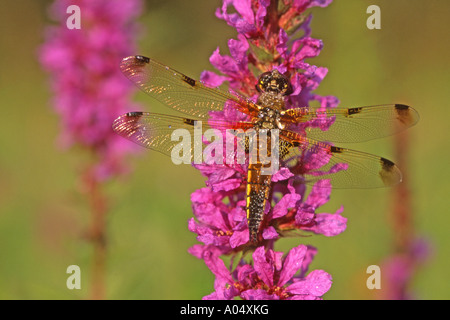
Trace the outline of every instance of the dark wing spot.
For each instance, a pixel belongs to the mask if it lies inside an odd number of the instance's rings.
[[[115,119],[112,125],[113,130],[120,135],[126,138],[129,138],[134,135],[140,129],[139,122],[144,112],[130,112],[122,115]]]
[[[358,108],[349,108],[347,111],[348,115],[351,115],[360,113],[362,109],[361,107],[356,107]]]
[[[126,114],[127,116],[132,117],[138,117],[143,115],[143,112],[130,112]]]
[[[343,148],[332,146],[330,146],[330,151],[333,153],[341,153],[343,152]]]
[[[147,64],[150,62],[150,59],[147,57],[139,55],[136,55],[135,57],[137,61],[141,62],[143,65],[144,63]]]
[[[408,110],[410,107],[406,105],[400,104],[396,104],[395,107],[397,110]]]
[[[196,85],[196,81],[193,79],[184,75],[183,74],[182,80],[188,84],[193,87]]]
[[[183,121],[185,124],[193,126],[195,125],[195,120],[186,118],[184,118]]]
[[[391,161],[387,159],[380,157],[381,169],[379,173],[380,176],[385,186],[391,186],[396,184],[402,181],[402,176],[400,171],[396,165]]]
[[[395,108],[397,113],[397,118],[401,124],[405,125],[407,128],[416,122],[415,118],[413,114],[411,114],[411,109],[409,106],[401,104],[395,104]]]
[[[391,171],[392,169],[395,165],[393,162],[387,159],[380,157],[380,159],[382,166],[383,170],[387,171]]]

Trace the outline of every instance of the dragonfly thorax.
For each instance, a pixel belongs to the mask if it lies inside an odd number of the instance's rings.
[[[272,109],[268,107],[264,107],[266,108],[261,108],[259,112],[257,117],[254,122],[255,129],[284,129],[285,126],[281,123],[280,118],[280,114],[278,110]]]
[[[284,96],[278,93],[272,92],[264,92],[258,97],[258,101],[257,102],[260,106],[267,107],[272,109],[283,110],[285,104],[285,100]]]

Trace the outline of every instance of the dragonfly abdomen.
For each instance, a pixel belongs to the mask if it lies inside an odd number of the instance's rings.
[[[271,175],[261,175],[261,171],[264,166],[261,162],[254,164],[250,164],[248,170],[246,197],[246,206],[247,220],[249,231],[250,242],[254,243],[258,243],[258,236],[260,228],[264,219],[264,210],[269,196],[271,184]]]

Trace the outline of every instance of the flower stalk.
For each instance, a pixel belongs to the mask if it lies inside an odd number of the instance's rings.
[[[409,178],[407,174],[401,184],[397,185],[394,190],[392,202],[392,208],[389,215],[393,237],[393,252],[382,261],[381,266],[384,275],[380,291],[376,296],[381,299],[398,300],[407,300],[416,298],[411,288],[411,284],[413,279],[420,267],[424,265],[429,258],[431,249],[430,245],[427,241],[416,234],[414,223],[413,196]],[[408,172],[408,155],[410,138],[408,132],[404,132],[395,136],[395,145],[396,157],[404,172]]]

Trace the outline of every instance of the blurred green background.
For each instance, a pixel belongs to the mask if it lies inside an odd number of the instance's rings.
[[[84,299],[89,297],[92,255],[92,245],[82,239],[82,234],[89,222],[87,203],[77,190],[79,169],[85,159],[78,149],[64,151],[58,148],[59,120],[49,103],[51,96],[46,76],[37,61],[37,49],[43,40],[43,28],[51,22],[46,11],[50,1],[3,1],[0,5],[0,91],[1,102],[0,133],[0,299]],[[321,94],[338,96],[342,106],[360,106],[395,102],[411,105],[421,113],[419,125],[409,130],[410,147],[406,175],[411,189],[415,233],[429,241],[432,251],[412,280],[409,289],[418,299],[450,299],[450,286],[445,276],[450,269],[449,234],[450,217],[448,195],[450,191],[448,130],[450,90],[449,33],[450,2],[439,0],[374,0],[370,1],[336,1],[327,8],[313,8],[312,36],[324,40],[324,48],[320,56],[309,62],[329,68],[329,73],[316,92]],[[204,185],[204,178],[190,166],[176,166],[165,156],[149,151],[128,159],[133,170],[129,177],[108,183],[106,192],[110,198],[108,222],[108,256],[106,278],[106,299],[198,299],[213,291],[213,276],[204,263],[188,254],[187,249],[196,243],[195,236],[187,230],[187,220],[192,216],[190,194]],[[319,251],[310,269],[324,269],[333,276],[333,286],[324,299],[373,299],[377,295],[366,287],[368,265],[379,264],[392,252],[393,234],[391,219],[393,189],[377,190],[333,190],[331,201],[317,212],[333,212],[343,205],[349,226],[343,234],[332,238],[320,236],[284,239],[277,244],[276,250],[285,251],[298,243],[313,244]],[[204,69],[214,70],[207,60],[215,48],[220,45],[222,54],[228,54],[227,39],[236,36],[235,31],[214,16],[215,9],[221,5],[221,1],[177,1],[146,1],[145,11],[139,20],[145,31],[140,38],[138,54],[148,55],[196,79]],[[349,147],[380,155],[395,161],[394,138],[388,138]],[[367,7],[375,3],[381,7],[381,30],[370,30],[366,27]],[[81,267],[81,290],[68,290],[66,269],[71,263]],[[135,97],[148,111],[165,112],[165,108],[140,92]]]

